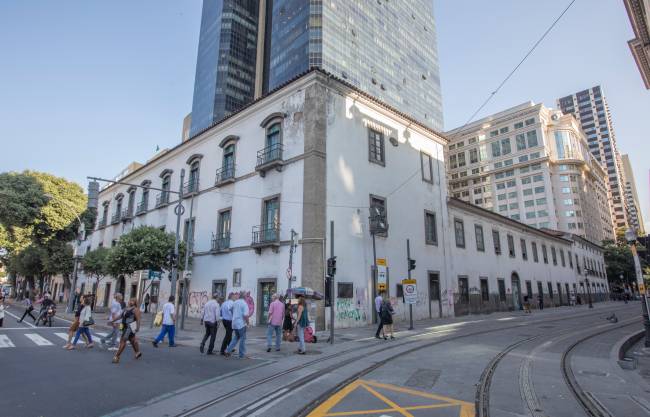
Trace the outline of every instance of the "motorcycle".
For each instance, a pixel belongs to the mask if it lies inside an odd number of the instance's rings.
[[[42,322],[43,326],[48,325],[49,327],[53,327],[52,326],[53,319],[56,314],[56,305],[54,304],[50,304],[52,305],[47,306],[44,311],[40,314],[36,322],[36,326],[38,326],[39,322]]]

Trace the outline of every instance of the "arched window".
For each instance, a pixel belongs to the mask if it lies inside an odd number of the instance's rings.
[[[229,177],[234,176],[235,154],[235,143],[230,143],[232,144],[227,145],[223,153],[223,163],[222,165],[225,171],[227,171]]]
[[[265,129],[265,146],[262,150],[258,151],[256,169],[264,177],[265,171],[269,169],[274,168],[281,170],[283,163],[283,153],[282,122],[285,116],[283,113],[275,113],[270,115],[262,122],[261,127]]]

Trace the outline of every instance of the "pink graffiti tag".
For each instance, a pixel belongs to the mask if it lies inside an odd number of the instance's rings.
[[[247,303],[249,310],[249,316],[253,317],[254,315],[255,305],[253,297],[250,295],[250,291],[246,292],[245,301]]]

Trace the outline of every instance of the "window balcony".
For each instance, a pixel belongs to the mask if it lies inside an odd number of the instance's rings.
[[[145,201],[138,203],[136,210],[136,215],[140,215],[146,213],[148,209],[148,201]]]
[[[220,186],[236,182],[235,181],[235,164],[229,164],[217,170],[216,175],[215,185]]]
[[[121,214],[121,219],[122,221],[126,221],[130,220],[134,217],[133,214],[133,210],[132,208],[128,208],[124,210],[123,210]]]
[[[105,228],[107,224],[107,220],[106,218],[102,218],[98,223],[97,228],[100,229]]]
[[[120,222],[121,218],[121,212],[117,212],[113,214],[111,218],[111,224],[116,224]]]
[[[169,204],[169,192],[164,191],[160,193],[159,193],[156,198],[156,208],[159,208],[165,206]]]
[[[262,177],[264,177],[266,172],[267,171],[274,168],[278,171],[282,171],[283,161],[283,148],[282,144],[277,143],[269,146],[257,152],[257,162],[255,170],[259,172]]]
[[[256,249],[258,255],[264,247],[273,247],[275,252],[279,251],[280,241],[280,224],[262,224],[264,225],[253,226],[252,231],[252,241],[251,246]]]
[[[215,234],[213,233],[212,237],[211,248],[212,252],[217,253],[225,252],[229,251],[230,247],[230,243],[231,235],[230,233],[221,233]]]
[[[200,179],[196,178],[195,179],[191,179],[184,184],[183,187],[183,197],[187,198],[199,192],[199,180]]]

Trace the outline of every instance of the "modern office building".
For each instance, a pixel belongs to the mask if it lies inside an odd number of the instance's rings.
[[[625,180],[625,195],[627,202],[630,226],[637,230],[640,236],[645,236],[645,228],[643,218],[636,187],[635,179],[629,157],[627,154],[621,155],[623,169]]]
[[[438,65],[436,29],[433,13],[433,2],[429,0],[414,0],[406,2],[353,0],[344,1],[286,0],[263,0],[243,3],[232,0],[204,0],[194,95],[191,137],[255,99],[265,95],[313,67],[321,68],[437,131],[442,129],[442,106]]]
[[[604,94],[600,85],[595,87],[564,97],[557,100],[558,106],[564,114],[573,114],[578,121],[587,138],[589,149],[596,159],[607,172],[607,178],[610,207],[613,225],[617,228],[628,228],[628,214],[624,188],[625,184],[619,151],[618,150],[610,111]]]
[[[648,13],[650,13],[650,0],[624,0],[626,8],[635,36],[632,40],[627,42],[638,67],[646,89],[650,89],[650,17]]]
[[[614,233],[607,198],[606,174],[588,150],[586,139],[578,123],[574,117],[532,102],[528,102],[474,122],[460,129],[456,129],[445,133],[449,140],[448,153],[448,176],[450,195],[534,227],[554,229],[582,236],[593,242],[599,243],[605,239],[613,239]]]

